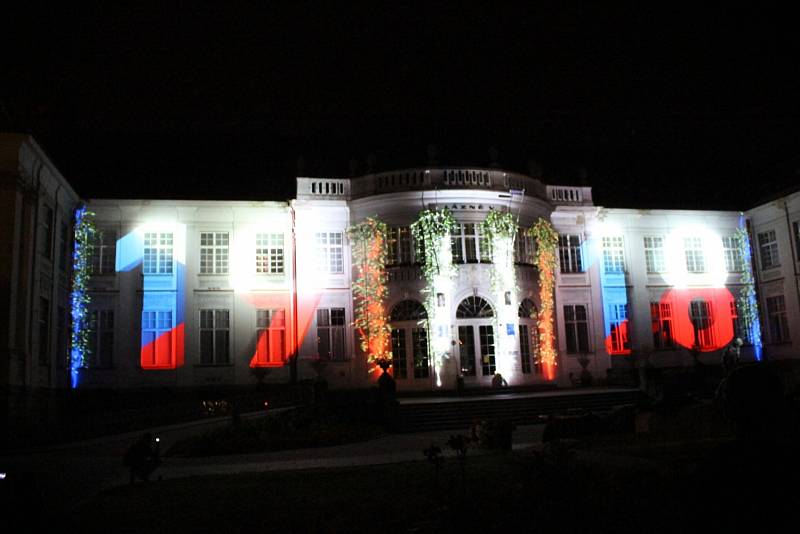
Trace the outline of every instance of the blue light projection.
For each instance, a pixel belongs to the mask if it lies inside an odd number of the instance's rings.
[[[752,264],[752,251],[751,244],[745,221],[744,215],[740,213],[738,236],[741,242],[740,249],[744,270],[742,274],[743,287],[737,302],[742,309],[743,321],[748,337],[754,348],[754,355],[757,361],[761,361],[763,348],[761,333],[760,316],[758,312],[758,305],[755,292]]]
[[[72,322],[70,356],[70,384],[73,389],[78,388],[80,369],[86,367],[86,358],[88,354],[88,339],[91,327],[88,316],[88,306],[90,299],[87,289],[87,284],[89,276],[89,264],[93,240],[96,232],[92,218],[94,214],[87,211],[85,206],[81,206],[75,210],[74,228],[73,263],[73,281],[70,301]]]

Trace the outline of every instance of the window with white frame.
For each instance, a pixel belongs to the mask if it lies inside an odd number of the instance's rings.
[[[113,358],[114,328],[114,311],[110,309],[90,310],[90,323],[91,327],[89,341],[89,349],[90,357],[88,362],[91,367],[100,368],[108,368],[112,366]]]
[[[173,234],[170,232],[146,232],[144,235],[144,247],[143,270],[143,274],[172,274],[173,270]]]
[[[574,273],[583,272],[581,249],[581,239],[579,235],[570,234],[566,235],[559,235],[559,249],[560,271],[563,273]]]
[[[451,234],[451,239],[452,261],[457,264],[470,263],[491,263],[491,247],[487,236],[482,235],[480,231],[480,224],[474,223],[465,223],[461,224],[456,224]]]
[[[690,317],[694,332],[694,345],[701,349],[713,348],[715,343],[713,327],[713,310],[710,302],[703,299],[697,299],[690,302]]]
[[[535,246],[534,238],[526,232],[526,230],[518,227],[514,242],[515,248],[515,262],[523,264],[534,264]]]
[[[200,274],[228,274],[229,270],[229,234],[226,232],[202,232],[200,235]]]
[[[651,329],[653,336],[653,347],[656,349],[670,349],[675,347],[672,308],[671,302],[650,302],[651,320]]]
[[[743,260],[735,236],[723,236],[722,239],[726,271],[732,273],[743,272],[744,268]]]
[[[702,273],[706,271],[704,256],[702,239],[698,237],[688,237],[684,239],[684,248],[687,272],[692,273]]]
[[[607,236],[602,238],[603,256],[603,265],[605,273],[621,273],[625,271],[623,239],[621,236]]]
[[[100,230],[95,235],[95,239],[93,244],[90,265],[91,273],[95,275],[109,274],[115,272],[115,261],[117,234],[116,230]]]
[[[282,364],[285,360],[285,309],[259,309],[256,313],[256,332],[257,336],[256,357],[257,365],[264,366]]]
[[[200,363],[204,365],[223,365],[229,363],[229,349],[230,329],[229,310],[225,309],[202,309],[200,312]]]
[[[404,226],[402,227],[388,227],[387,258],[387,265],[393,266],[400,265],[410,265],[414,263],[414,250],[411,233],[409,227]]]
[[[769,328],[770,338],[771,343],[785,343],[790,341],[788,323],[785,305],[785,301],[783,295],[779,295],[766,298],[766,304]]]
[[[172,310],[142,310],[142,340],[141,361],[142,367],[170,367],[174,362],[172,336]]]
[[[315,234],[317,262],[317,270],[321,272],[334,273],[343,273],[343,234],[340,232],[319,232]]]
[[[661,236],[644,236],[644,248],[647,273],[653,274],[658,273],[662,273],[666,271],[664,252],[664,238]]]
[[[608,305],[610,341],[609,354],[626,354],[630,352],[629,324],[628,323],[628,306],[625,302],[618,304],[612,304]]]
[[[757,234],[762,270],[765,270],[778,267],[780,266],[780,261],[776,233],[773,229],[768,231]]]
[[[567,353],[572,354],[589,353],[589,347],[588,318],[585,305],[564,305],[565,330],[565,334]]]
[[[324,360],[340,361],[345,360],[345,312],[344,308],[319,308],[317,311],[317,325],[318,353],[320,358]]]
[[[256,233],[256,273],[265,274],[279,274],[284,272],[284,235],[281,233]]]

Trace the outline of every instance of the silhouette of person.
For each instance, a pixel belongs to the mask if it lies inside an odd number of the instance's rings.
[[[498,372],[493,376],[492,381],[492,387],[495,388],[507,387],[508,385],[507,381],[503,378],[501,374]]]
[[[722,361],[724,373],[726,377],[733,371],[738,364],[740,359],[740,348],[743,343],[741,338],[736,338],[726,349],[723,354]]]
[[[146,482],[149,480],[149,476],[161,463],[158,444],[153,439],[151,433],[147,432],[142,435],[140,439],[131,446],[126,453],[124,459],[124,464],[130,468],[130,484],[134,484],[136,478]]]

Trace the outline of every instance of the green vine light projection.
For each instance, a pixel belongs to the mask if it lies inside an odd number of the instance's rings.
[[[734,235],[739,253],[744,267],[741,277],[742,288],[736,301],[737,311],[749,342],[753,344],[756,360],[761,360],[762,345],[759,313],[755,289],[755,284],[752,269],[752,259],[749,235],[744,225],[744,218],[740,216],[740,225]]]
[[[494,292],[502,292],[513,289],[516,293],[516,284],[515,279],[509,287],[508,274],[514,279],[514,242],[517,232],[517,221],[511,213],[507,213],[491,209],[480,226],[481,235],[485,237],[491,248],[491,255],[493,264],[490,273],[492,288]]]
[[[445,208],[438,210],[424,210],[420,212],[417,219],[410,227],[418,256],[422,261],[422,273],[427,285],[423,290],[432,336],[431,345],[436,372],[436,385],[442,387],[442,370],[450,348],[450,309],[447,304],[452,297],[452,284],[457,271],[452,262],[450,234],[455,227],[456,222],[450,210]]]
[[[366,354],[371,373],[382,365],[386,366],[393,359],[390,347],[391,329],[385,307],[385,301],[387,294],[387,276],[386,272],[387,248],[387,225],[374,217],[369,217],[360,223],[348,228],[347,234],[351,242],[353,260],[359,271],[352,287],[356,303],[354,324],[359,334],[361,350]]]
[[[555,315],[554,299],[555,277],[557,258],[558,234],[550,223],[540,217],[531,229],[527,233],[535,239],[536,245],[534,259],[539,271],[540,310],[538,319],[539,341],[539,359],[543,366],[545,378],[551,380],[555,378],[555,367],[557,363],[557,353],[555,347],[555,327],[554,323]]]
[[[99,235],[94,222],[94,213],[87,210],[85,206],[81,206],[75,211],[72,282],[71,303],[71,316],[72,320],[70,358],[69,365],[71,377],[71,388],[77,388],[79,379],[79,369],[87,366],[90,347],[91,327],[88,309],[90,301],[88,290],[93,243]]]

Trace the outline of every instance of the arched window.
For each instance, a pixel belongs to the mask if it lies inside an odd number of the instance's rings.
[[[525,297],[520,304],[518,310],[518,315],[520,318],[531,319],[537,319],[537,310],[535,305],[531,299]]]
[[[395,305],[391,311],[390,320],[392,322],[417,320],[422,320],[427,319],[427,313],[424,307],[420,302],[413,300],[404,300]]]
[[[457,308],[456,315],[457,318],[489,318],[494,317],[494,312],[491,306],[487,301],[480,297],[474,296],[463,299]]]

